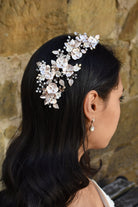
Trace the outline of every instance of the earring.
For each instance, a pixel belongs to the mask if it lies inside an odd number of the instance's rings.
[[[90,131],[94,131],[95,128],[94,127],[93,122],[95,121],[94,117],[91,122]]]

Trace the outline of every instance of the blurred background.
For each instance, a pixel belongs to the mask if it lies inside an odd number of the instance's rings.
[[[121,105],[121,116],[118,128],[109,145],[106,149],[100,150],[90,150],[91,165],[96,165],[99,159],[103,159],[103,165],[101,170],[95,177],[96,181],[103,180],[108,183],[112,181],[119,176],[125,176],[131,181],[138,183],[138,124],[138,64],[138,0],[0,0],[0,177],[1,175],[1,167],[8,143],[20,124],[21,118],[20,91],[20,84],[25,67],[29,59],[36,49],[48,40],[58,35],[73,32],[88,33],[88,35],[93,35],[100,34],[101,43],[107,44],[111,46],[122,63],[122,68],[121,75],[125,91],[124,93],[125,97],[124,101]]]

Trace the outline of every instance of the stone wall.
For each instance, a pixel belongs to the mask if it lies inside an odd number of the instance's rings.
[[[101,42],[111,45],[122,62],[123,64],[121,74],[125,91],[125,102],[121,105],[122,113],[118,129],[110,144],[106,149],[97,151],[91,151],[91,160],[92,164],[100,158],[103,160],[103,166],[101,170],[94,179],[99,180],[105,179],[108,183],[120,175],[125,176],[130,180],[132,180],[138,183],[138,166],[136,160],[138,156],[137,151],[138,145],[137,136],[138,132],[137,123],[137,101],[138,96],[137,92],[138,78],[138,28],[138,0],[83,0],[33,0],[29,1],[25,0],[0,0],[0,166],[3,160],[5,151],[9,141],[15,132],[20,123],[21,118],[20,95],[20,84],[23,72],[28,61],[33,52],[41,45],[49,39],[60,34],[77,31],[82,33],[86,32],[89,34],[100,34],[101,38]]]

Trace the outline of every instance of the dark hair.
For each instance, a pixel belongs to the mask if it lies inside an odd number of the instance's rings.
[[[47,42],[34,53],[29,62],[24,73],[21,86],[22,118],[21,133],[12,140],[7,150],[5,159],[2,168],[2,180],[5,187],[5,194],[6,202],[14,206],[27,207],[65,207],[72,201],[77,191],[89,185],[88,172],[88,168],[82,161],[78,162],[78,149],[82,144],[84,148],[84,140],[87,139],[85,125],[86,118],[83,112],[83,102],[86,95],[92,89],[97,91],[100,97],[105,100],[112,89],[118,84],[118,80],[120,67],[120,63],[111,50],[100,44],[98,44],[94,50],[88,49],[87,53],[83,55],[81,59],[77,60],[70,60],[70,64],[74,65],[77,63],[82,65],[77,78],[71,88],[66,82],[66,88],[61,97],[58,101],[59,109],[49,108],[48,106],[44,106],[43,100],[40,98],[40,94],[36,93],[37,84],[36,83],[36,77],[38,73],[36,70],[36,62],[38,61],[45,60],[47,64],[50,64],[51,59],[55,59],[55,55],[52,54],[52,51],[58,49],[62,49],[65,41],[67,40],[67,35],[61,35]],[[96,173],[90,169],[91,172]]]

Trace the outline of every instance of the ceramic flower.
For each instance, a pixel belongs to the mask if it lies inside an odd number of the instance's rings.
[[[88,38],[87,34],[85,32],[82,36],[82,34],[80,34],[75,38],[80,42],[86,42]]]
[[[56,94],[56,98],[59,99],[61,96],[61,92],[57,92]]]
[[[73,75],[74,71],[74,67],[72,65],[68,65],[68,69],[67,67],[66,71],[65,75],[66,73],[66,77],[71,77],[69,76]]]
[[[45,103],[45,105],[50,104],[51,104],[51,102],[55,96],[53,95],[55,94],[47,94],[45,97],[44,105]]]
[[[49,80],[47,79],[52,80],[55,74],[55,71],[51,70],[53,71],[45,71],[45,75],[44,73],[46,79]]]
[[[81,69],[81,65],[76,64],[73,68],[74,71],[76,72],[80,70]]]
[[[58,88],[56,84],[55,83],[51,83],[47,86],[46,90],[48,93],[49,94],[56,94],[54,93],[58,92]]]
[[[79,47],[81,43],[76,40],[73,39],[67,43],[65,43],[67,53],[68,52],[72,52],[72,50]]]
[[[92,48],[95,48],[99,39],[99,35],[97,35],[96,38],[92,36],[91,35],[88,39],[88,41]]]
[[[68,62],[67,58],[63,57],[65,56],[59,56],[61,57],[57,58],[56,62],[56,66],[59,68],[66,68],[68,66]]]
[[[74,48],[76,49],[73,49],[71,53],[71,57],[75,60],[80,59],[82,57],[82,53],[79,48]]]

